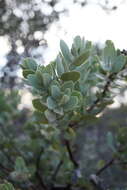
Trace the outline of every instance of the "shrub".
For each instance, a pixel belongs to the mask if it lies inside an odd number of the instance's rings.
[[[53,133],[55,138],[51,138],[51,146],[57,154],[57,158],[54,163],[51,172],[56,169],[55,177],[53,179],[54,187],[56,178],[62,183],[69,184],[71,188],[79,183],[79,186],[85,186],[85,180],[82,180],[80,165],[74,154],[75,150],[75,142],[74,140],[77,133],[77,129],[87,122],[90,122],[91,119],[96,119],[97,114],[103,111],[106,106],[113,103],[113,97],[116,95],[115,90],[121,87],[120,81],[126,81],[126,71],[127,57],[120,50],[116,50],[113,43],[107,40],[104,48],[98,57],[95,46],[91,42],[83,40],[78,35],[74,40],[71,49],[69,49],[65,42],[61,40],[60,45],[61,51],[55,60],[46,66],[38,65],[32,58],[26,58],[22,65],[23,75],[26,79],[28,85],[32,87],[37,98],[33,100],[33,105],[35,108],[36,121],[45,125],[53,130],[57,130]],[[99,176],[103,170],[122,158],[122,154],[125,154],[126,140],[122,140],[126,138],[125,130],[118,132],[117,145],[118,146],[114,147],[112,134],[108,132],[108,142],[113,151],[113,157],[110,162],[90,177],[91,181],[99,188],[101,186],[101,182]],[[63,179],[59,179],[63,171],[59,169],[62,164],[65,171],[62,175]],[[60,170],[57,177],[58,170]],[[52,182],[51,178],[49,181]]]
[[[74,38],[74,41],[70,50],[64,41],[60,41],[60,52],[56,59],[46,66],[39,65],[31,58],[26,58],[21,66],[23,70],[23,75],[28,86],[31,86],[32,92],[35,97],[32,102],[35,109],[33,116],[31,116],[31,121],[24,126],[25,133],[20,143],[20,154],[15,161],[15,165],[9,176],[11,180],[21,188],[27,189],[30,188],[50,190],[57,189],[91,189],[91,185],[102,190],[106,188],[101,179],[100,175],[105,169],[116,163],[125,163],[126,159],[126,128],[119,131],[115,137],[110,131],[107,136],[108,143],[112,150],[112,158],[109,162],[105,164],[97,171],[92,173],[86,180],[82,174],[82,169],[80,165],[76,148],[76,139],[81,137],[77,135],[78,133],[78,128],[85,127],[87,122],[88,123],[96,121],[98,114],[102,112],[107,106],[113,103],[113,99],[121,86],[121,82],[126,82],[127,73],[126,72],[127,58],[124,51],[116,50],[113,43],[108,40],[99,55],[97,54],[96,47],[91,43],[78,36]]]

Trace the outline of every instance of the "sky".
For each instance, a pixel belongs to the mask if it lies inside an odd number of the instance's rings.
[[[126,22],[127,14],[127,1],[122,1],[118,0],[112,1],[111,5],[118,5],[118,9],[109,12],[105,11],[102,7],[96,4],[96,0],[90,1],[91,3],[82,8],[76,4],[68,4],[69,0],[64,0],[64,8],[68,5],[69,13],[65,16],[61,16],[60,21],[52,24],[52,25],[49,30],[45,35],[46,39],[47,39],[49,48],[44,52],[45,63],[47,64],[49,61],[56,57],[56,55],[59,50],[59,43],[60,39],[66,40],[65,41],[69,44],[71,44],[73,38],[77,35],[84,36],[86,40],[89,40],[94,42],[103,44],[107,39],[108,39],[112,40],[117,48],[123,49],[127,49],[127,26]],[[122,2],[124,3],[119,3]]]

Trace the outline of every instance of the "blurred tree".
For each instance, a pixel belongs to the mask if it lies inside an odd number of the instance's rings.
[[[115,10],[122,4],[125,3],[126,0],[119,0],[115,1],[107,0],[73,0],[74,3],[79,3],[82,7],[88,4],[89,3],[97,4],[98,5],[103,9],[108,12]]]
[[[64,12],[65,10],[60,11],[56,11],[55,8],[58,2],[58,0],[0,0],[0,26],[1,24],[0,32],[0,36],[7,37],[9,42],[10,50],[8,53],[7,58],[7,63],[2,70],[2,74],[1,81],[2,87],[8,87],[12,89],[15,85],[17,80],[16,79],[16,74],[15,69],[16,71],[17,64],[22,56],[30,56],[32,51],[36,48],[41,46],[45,46],[46,45],[46,41],[44,38],[44,32],[48,29],[50,24],[54,21],[58,19],[59,19],[59,14]]]

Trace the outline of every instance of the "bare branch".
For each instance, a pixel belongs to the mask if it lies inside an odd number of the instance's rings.
[[[67,140],[65,140],[65,145],[67,149],[69,156],[70,159],[74,166],[77,168],[79,167],[79,164],[75,159],[71,149],[70,142]]]
[[[106,169],[112,165],[114,164],[115,159],[113,157],[109,162],[105,164],[102,168],[97,171],[96,174],[98,176]]]

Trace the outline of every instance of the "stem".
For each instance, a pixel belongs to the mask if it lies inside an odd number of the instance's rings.
[[[71,161],[75,167],[76,168],[80,167],[79,166],[78,162],[76,161],[73,154],[71,149],[70,142],[67,140],[65,140],[65,145],[67,149],[69,156],[69,157]]]
[[[43,148],[42,148],[37,158],[36,163],[36,173],[35,173],[39,181],[41,186],[44,190],[48,190],[48,189],[44,182],[41,174],[40,173],[40,166],[41,156],[43,152]]]
[[[110,85],[113,79],[114,75],[114,73],[113,73],[109,75],[107,83],[105,85],[103,90],[101,94],[101,97],[98,97],[93,103],[87,110],[87,112],[91,112],[97,105],[100,101],[103,101],[101,100],[105,97],[106,93],[107,92]]]
[[[102,182],[101,178],[99,176],[101,173],[113,164],[114,164],[115,158],[112,158],[109,162],[105,164],[105,165],[94,174],[93,173],[90,177],[90,181],[95,188],[99,190],[105,190],[106,188],[104,184]]]
[[[52,176],[51,181],[53,181],[53,183],[56,179],[58,173],[63,163],[62,159],[58,164]]]
[[[106,169],[112,165],[114,164],[115,159],[113,157],[109,162],[105,164],[102,168],[97,171],[96,174],[98,176]]]

